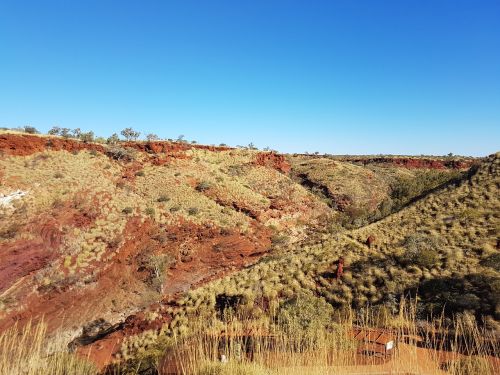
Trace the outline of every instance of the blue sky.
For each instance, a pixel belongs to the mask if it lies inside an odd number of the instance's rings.
[[[500,1],[429,0],[257,1],[182,0],[176,1],[41,1],[1,0],[0,5],[0,126],[13,127],[30,124],[44,131],[55,125],[72,128],[79,127],[105,136],[131,126],[142,132],[153,132],[167,139],[182,134],[201,143],[255,144],[260,147],[269,146],[284,152],[318,151],[339,154],[393,153],[398,154],[454,154],[483,155],[500,150]]]

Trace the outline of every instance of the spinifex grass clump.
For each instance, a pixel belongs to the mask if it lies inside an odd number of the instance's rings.
[[[49,339],[47,336],[47,325],[43,322],[34,325],[30,322],[21,329],[15,326],[0,334],[0,374],[19,375],[36,375],[43,374],[60,375],[73,374],[86,375],[97,374],[97,369],[89,362],[73,354],[68,353],[62,337],[53,337]]]

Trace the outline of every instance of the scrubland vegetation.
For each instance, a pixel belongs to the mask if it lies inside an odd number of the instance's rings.
[[[290,176],[275,163],[284,162],[271,153],[269,165],[252,146],[247,149],[213,149],[186,145],[184,149],[167,140],[168,147],[157,152],[129,146],[113,134],[100,148],[60,150],[50,148],[25,155],[3,155],[0,159],[0,188],[3,195],[18,190],[27,194],[0,208],[0,256],[7,255],[0,271],[10,277],[0,278],[0,323],[29,314],[25,308],[42,310],[50,321],[50,330],[45,323],[11,327],[0,334],[0,372],[36,374],[43,367],[55,374],[98,372],[83,355],[67,353],[65,345],[79,335],[85,323],[101,318],[117,324],[132,314],[139,329],[125,334],[118,342],[109,373],[151,373],[173,362],[186,374],[265,374],[340,373],[359,361],[350,332],[355,328],[388,330],[399,342],[391,361],[394,370],[427,374],[440,369],[452,374],[496,373],[497,369],[500,304],[499,212],[500,158],[497,154],[468,169],[405,168],[378,163],[361,163],[326,157],[290,156]],[[79,145],[98,141],[80,132],[55,128],[48,140],[75,138]],[[141,135],[127,128],[121,134],[131,142]],[[420,367],[417,352],[426,348],[426,367]],[[60,322],[54,319],[58,308],[72,316]],[[252,337],[252,358],[242,352]],[[80,298],[69,306],[59,296]],[[344,272],[338,275],[339,258],[344,258]],[[146,143],[157,142],[155,134],[149,134]],[[220,362],[221,344],[228,362]],[[415,336],[423,338],[417,349]]]
[[[318,157],[317,158],[295,156],[290,157],[293,167],[293,174],[296,180],[319,196],[331,207],[342,212],[342,224],[348,228],[359,227],[382,218],[401,209],[406,205],[439,187],[461,179],[467,172],[466,170],[446,169],[417,169],[395,168],[375,163],[367,165],[340,161],[334,158]]]
[[[324,305],[323,309],[317,310],[318,300],[305,297],[304,301],[279,311],[271,322],[258,322],[254,320],[231,318],[223,323],[223,328],[215,334],[204,331],[190,340],[179,340],[173,348],[167,351],[166,359],[174,357],[178,366],[187,374],[230,374],[234,373],[251,374],[339,374],[356,372],[355,368],[369,367],[374,372],[412,373],[416,374],[435,373],[441,369],[453,374],[494,374],[499,368],[494,359],[498,354],[498,344],[490,341],[491,337],[467,315],[457,318],[443,335],[437,335],[433,327],[443,323],[438,318],[423,329],[419,329],[415,317],[415,305],[402,306],[398,314],[385,316],[381,319],[379,312],[368,309],[358,316],[352,311],[345,311],[344,315],[332,318],[332,312]],[[400,342],[388,358],[360,356],[358,350],[360,343],[352,337],[355,329],[370,332],[384,332]],[[417,333],[423,335],[427,340],[419,347],[414,346]],[[219,361],[222,352],[228,360],[226,364]],[[252,332],[251,336],[241,332]]]
[[[90,362],[85,359],[67,352],[66,343],[63,337],[47,337],[47,328],[45,323],[42,321],[36,324],[31,322],[22,328],[15,326],[1,333],[0,334],[0,374],[19,375],[29,375],[52,374],[56,375],[71,374],[92,375],[97,373],[97,368]]]
[[[418,304],[413,300],[402,300],[394,313],[388,313],[372,308],[360,310],[347,309],[339,313],[322,299],[308,293],[304,293],[289,301],[271,314],[258,317],[243,316],[228,305],[215,316],[203,315],[191,320],[191,334],[179,334],[157,341],[151,340],[148,350],[139,350],[131,359],[119,362],[106,370],[110,374],[172,373],[204,375],[245,374],[251,375],[310,374],[349,374],[355,369],[369,368],[373,371],[420,374],[433,374],[443,370],[453,375],[496,374],[500,368],[497,359],[500,347],[492,332],[481,325],[469,314],[458,315],[449,323],[444,322],[442,315],[426,321],[418,320]],[[45,326],[43,322],[36,325],[28,325],[20,331],[15,327],[0,335],[0,373],[16,374],[97,374],[99,370],[86,359],[66,352],[61,338],[50,338],[51,345],[46,347]],[[397,344],[389,356],[361,356],[359,350],[363,343],[355,339],[353,333],[357,330],[387,334]],[[418,337],[424,338],[422,342],[417,342]]]
[[[168,311],[174,319],[159,332],[148,332],[136,337],[131,337],[124,343],[122,355],[124,359],[134,358],[136,350],[145,350],[162,337],[176,337],[188,334],[191,321],[197,317],[221,313],[219,299],[229,300],[238,315],[257,320],[264,316],[287,316],[287,308],[304,293],[313,293],[319,300],[313,309],[316,313],[334,308],[338,315],[352,307],[358,312],[370,305],[382,321],[397,311],[403,295],[417,295],[420,301],[414,317],[416,326],[433,317],[441,316],[439,325],[451,330],[458,314],[463,314],[492,332],[497,331],[500,278],[494,269],[497,252],[495,248],[498,224],[499,200],[493,194],[498,185],[499,159],[495,156],[472,176],[463,180],[458,187],[449,186],[400,212],[381,221],[358,230],[344,232],[336,235],[324,234],[318,242],[298,248],[285,248],[282,253],[264,259],[252,268],[213,282],[204,287],[190,292]],[[334,279],[337,259],[342,255],[346,258],[349,265],[340,282]],[[371,234],[377,238],[375,244],[369,248],[364,242]],[[473,215],[468,211],[475,206]]]

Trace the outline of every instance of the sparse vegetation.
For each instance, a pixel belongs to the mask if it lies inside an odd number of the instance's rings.
[[[146,137],[147,141],[150,142],[159,140],[159,138],[156,134],[150,133],[151,134],[147,134]]]
[[[196,187],[196,191],[197,190],[201,192],[202,192],[206,191],[210,189],[212,185],[208,182],[207,181],[203,181],[199,183],[198,183]]]
[[[189,340],[211,342],[214,335],[205,338],[207,324],[216,329],[232,324],[262,329],[262,345],[266,344],[266,333],[275,332],[289,356],[272,364],[262,359],[235,361],[232,353],[226,369],[250,368],[278,372],[286,361],[295,361],[301,349],[306,359],[322,362],[318,354],[327,343],[349,351],[353,343],[345,337],[345,328],[352,324],[389,329],[420,329],[427,325],[440,332],[452,332],[459,318],[469,317],[484,336],[498,328],[498,221],[498,156],[493,157],[467,174],[441,170],[436,172],[331,159],[294,167],[308,176],[294,180],[278,168],[283,159],[258,160],[260,153],[245,149],[212,150],[200,147],[168,145],[173,151],[154,154],[140,151],[144,144],[86,145],[82,142],[47,137],[42,146],[52,140],[51,149],[24,156],[7,155],[0,160],[3,195],[19,189],[29,193],[0,212],[0,236],[8,253],[29,254],[29,263],[5,261],[5,266],[19,284],[5,282],[0,304],[10,314],[23,314],[25,291],[37,291],[29,297],[48,310],[43,298],[81,293],[83,297],[99,295],[98,312],[78,310],[57,300],[73,320],[66,333],[106,312],[112,317],[130,308],[139,310],[132,325],[155,328],[126,338],[118,358],[121,365],[144,369],[157,365],[166,348],[179,349]],[[193,371],[219,371],[218,358],[205,353],[188,356]],[[405,295],[420,298],[411,325],[399,316]],[[196,320],[202,318],[204,331],[197,331]],[[175,296],[171,301],[162,301],[162,293]],[[82,132],[67,131],[71,137],[82,137]],[[450,363],[449,368],[465,368],[462,364]],[[58,151],[61,143],[67,150],[75,155]],[[339,257],[345,260],[339,277]],[[224,335],[214,334],[217,339],[225,340]],[[431,319],[441,319],[437,326]],[[306,183],[314,178],[313,187]]]
[[[127,148],[116,146],[114,146],[107,149],[107,155],[116,160],[121,161],[129,162],[135,160],[135,155],[133,151],[133,150]]]
[[[438,243],[438,239],[434,237],[421,234],[414,234],[407,237],[404,242],[405,253],[402,257],[403,263],[428,268],[432,268],[439,260]]]
[[[1,333],[0,334],[0,374],[19,375],[23,374],[28,375],[48,374],[61,375],[71,374],[94,375],[98,373],[97,368],[90,362],[73,354],[67,353],[66,345],[62,337],[57,337],[48,343],[47,340],[47,326],[43,321],[37,324],[31,323],[22,328],[15,326]]]
[[[126,128],[121,131],[121,135],[128,141],[134,141],[138,139],[140,135],[140,132],[138,132],[129,127],[130,128]]]
[[[196,207],[190,207],[188,210],[188,214],[192,216],[197,215],[199,213],[199,209]]]

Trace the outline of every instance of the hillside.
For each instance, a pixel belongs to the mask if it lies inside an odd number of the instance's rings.
[[[249,149],[197,145],[170,141],[90,142],[64,137],[0,132],[0,331],[42,320],[48,324],[47,338],[60,336],[66,346],[102,367],[115,363],[121,366],[120,374],[131,368],[156,366],[174,338],[191,337],[200,318],[204,327],[221,327],[227,313],[269,326],[292,305],[303,299],[331,311],[328,326],[339,321],[351,309],[359,313],[369,308],[385,316],[397,313],[402,299],[419,294],[418,319],[425,320],[444,311],[447,324],[457,314],[469,314],[491,333],[500,330],[499,217],[500,154],[485,159],[413,157],[341,157],[280,154]],[[338,261],[344,259],[344,272],[338,277]]]
[[[500,158],[498,154],[492,156],[455,185],[449,185],[381,221],[362,228],[332,235],[325,233],[319,241],[307,241],[298,246],[291,246],[281,253],[264,259],[253,266],[189,292],[181,300],[167,301],[128,321],[121,331],[115,333],[103,341],[104,348],[114,340],[122,343],[116,358],[131,360],[141,353],[154,353],[165,337],[187,334],[193,321],[202,315],[213,327],[220,323],[222,309],[230,308],[237,314],[255,319],[276,314],[297,297],[312,292],[315,296],[322,297],[340,313],[350,306],[360,310],[368,304],[390,311],[398,309],[400,298],[418,288],[422,307],[419,311],[419,319],[424,319],[432,314],[439,315],[443,308],[448,318],[457,313],[468,311],[494,331],[498,330],[500,289],[498,235],[500,204],[498,197],[498,188],[500,181]],[[341,283],[335,279],[337,260],[342,256],[346,261]],[[370,246],[366,244],[369,237],[373,240]],[[222,300],[233,302],[221,305]],[[138,326],[142,332],[137,336]]]
[[[108,146],[52,137],[0,134],[0,145],[3,155],[0,161],[2,205],[1,209],[0,282],[1,303],[0,326],[5,327],[15,322],[43,315],[55,326],[60,326],[63,314],[69,327],[81,327],[86,322],[101,318],[114,322],[158,299],[160,295],[174,294],[252,262],[271,249],[272,241],[279,241],[287,233],[287,240],[294,241],[303,237],[306,223],[313,226],[320,216],[328,214],[327,207],[305,189],[295,183],[282,172],[287,166],[277,154],[161,142],[123,144],[119,146]],[[15,198],[17,192],[23,192],[19,199],[8,200],[9,196]]]
[[[342,213],[343,223],[358,227],[379,219],[399,210],[410,202],[423,196],[442,185],[458,179],[478,161],[470,158],[436,158],[430,159],[426,157],[348,157],[297,155],[290,155],[288,159],[292,167],[292,175],[295,180],[316,194],[332,208]]]

